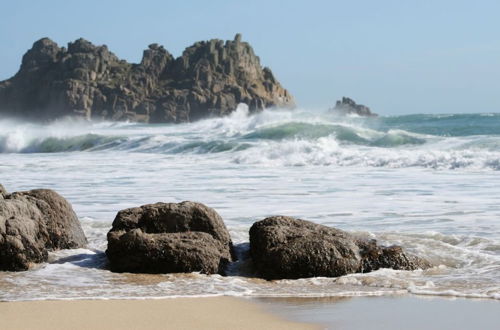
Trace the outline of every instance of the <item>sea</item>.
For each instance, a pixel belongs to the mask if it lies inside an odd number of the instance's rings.
[[[243,104],[229,116],[182,124],[149,124],[122,122],[90,122],[67,119],[42,124],[2,118],[0,122],[0,182],[10,192],[40,188],[54,189],[69,200],[80,220],[89,242],[87,248],[52,252],[48,262],[23,272],[0,272],[0,301],[59,299],[85,299],[199,297],[220,295],[263,298],[274,297],[357,297],[407,295],[500,299],[500,114],[423,114],[372,117],[340,116],[325,111],[293,110],[267,110],[251,115]],[[197,201],[212,207],[223,217],[241,259],[229,266],[229,276],[192,274],[143,274],[113,273],[108,270],[105,252],[107,244],[106,235],[117,212],[122,209],[157,202],[179,202],[186,200]],[[387,245],[401,245],[409,252],[428,259],[435,266],[427,270],[401,271],[386,269],[364,274],[353,274],[335,278],[309,278],[294,280],[265,281],[248,275],[248,231],[252,223],[273,215],[288,215],[339,228]]]

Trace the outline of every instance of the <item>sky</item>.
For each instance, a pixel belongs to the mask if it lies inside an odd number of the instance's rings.
[[[3,2],[0,14],[0,80],[7,79],[16,73],[20,65],[22,56],[39,38],[48,37],[62,46],[80,37],[90,40],[95,44],[105,44],[119,57],[131,62],[140,62],[143,50],[151,43],[160,43],[175,56],[179,56],[184,48],[200,40],[217,39],[232,39],[236,33],[241,33],[244,40],[251,44],[264,65],[270,67],[277,78],[294,96],[299,107],[309,109],[327,109],[344,95],[370,107],[378,114],[500,112],[500,1],[425,0],[417,1],[355,1],[293,1],[262,0],[242,1],[217,0],[203,1],[127,1],[93,1],[39,1],[17,0]]]

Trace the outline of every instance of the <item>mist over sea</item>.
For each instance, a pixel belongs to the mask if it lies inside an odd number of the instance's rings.
[[[140,298],[219,295],[254,296],[360,296],[396,294],[437,295],[500,299],[500,114],[464,114],[385,116],[372,118],[341,117],[325,112],[268,110],[252,115],[241,105],[232,115],[185,124],[151,124],[62,120],[46,124],[36,124],[0,118],[0,181],[8,191],[42,188],[54,189],[71,202],[89,240],[89,249],[68,250],[51,253],[49,262],[29,272],[4,272],[0,274],[0,300],[103,298]],[[118,210],[153,202],[178,202],[184,200],[198,201],[216,209],[225,221],[243,259],[229,266],[232,276],[189,274],[169,275],[114,274],[106,270],[106,235]],[[427,258],[437,266],[425,271],[398,271],[384,269],[365,274],[356,274],[335,278],[317,278],[268,282],[243,276],[249,231],[252,222],[277,214],[295,216],[379,240],[383,244],[399,244],[411,252]]]

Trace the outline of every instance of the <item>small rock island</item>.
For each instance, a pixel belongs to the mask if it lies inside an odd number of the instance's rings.
[[[67,48],[59,46],[49,38],[43,38],[35,42],[23,57],[20,69],[12,78],[0,82],[0,115],[38,120],[48,120],[69,116],[81,117],[87,119],[126,120],[151,123],[188,122],[207,117],[225,115],[235,110],[239,103],[248,104],[250,112],[271,107],[294,107],[294,98],[277,80],[269,68],[261,66],[260,61],[249,44],[241,40],[241,35],[237,34],[233,40],[224,41],[217,39],[197,42],[184,50],[181,56],[175,58],[162,46],[154,43],[145,49],[140,64],[132,64],[118,58],[105,45],[97,46],[82,38],[69,43]]]
[[[370,108],[364,105],[358,104],[353,100],[347,97],[343,97],[342,100],[338,100],[334,108],[328,110],[336,114],[344,115],[348,115],[352,114],[365,117],[375,117],[379,116],[375,113],[371,112]]]

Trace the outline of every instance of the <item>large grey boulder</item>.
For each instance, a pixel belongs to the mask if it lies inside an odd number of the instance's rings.
[[[206,117],[225,115],[235,110],[239,103],[246,103],[252,112],[268,107],[289,107],[294,105],[293,97],[279,83],[269,68],[262,67],[251,46],[237,35],[234,40],[223,41],[216,39],[198,42],[185,49],[181,56],[175,58],[165,49],[157,44],[152,44],[144,52],[140,63],[134,64],[121,60],[104,46],[97,46],[84,39],[79,39],[69,43],[67,48],[61,47],[47,37],[36,41],[23,57],[20,70],[12,78],[0,82],[0,114],[35,119],[52,119],[67,116],[113,120],[126,120],[148,122],[187,122]]]
[[[380,268],[389,267],[394,269],[409,270],[420,268],[426,268],[430,265],[424,260],[407,254],[399,247],[382,247],[377,245],[375,241],[369,241],[361,240],[344,231],[302,220],[284,216],[274,216],[254,223],[250,230],[250,253],[255,267],[259,275],[267,279],[291,279],[313,277],[336,277],[351,273],[372,271]]]
[[[200,203],[186,201],[181,203],[159,203],[140,206],[119,211],[108,234],[108,248],[106,252],[108,257],[111,270],[118,272],[167,273],[192,272],[199,272],[207,274],[223,274],[226,265],[233,260],[233,246],[229,234],[221,217],[212,209]]]
[[[55,250],[85,247],[87,241],[77,217],[68,201],[52,190],[40,189],[9,194],[0,186],[1,195],[0,200],[0,270],[18,271],[29,269],[32,263],[38,263],[47,261],[48,251]]]

